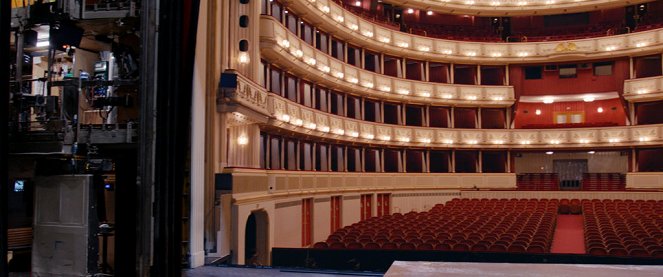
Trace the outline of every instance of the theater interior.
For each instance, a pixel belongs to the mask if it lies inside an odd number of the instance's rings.
[[[0,136],[0,276],[289,276],[293,275],[430,276],[567,276],[571,274],[621,276],[638,272],[645,276],[663,276],[663,0],[151,0],[1,0],[1,59],[10,68],[1,74],[2,91]]]

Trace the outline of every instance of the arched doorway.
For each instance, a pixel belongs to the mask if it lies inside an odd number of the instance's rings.
[[[244,260],[246,265],[269,265],[268,229],[268,214],[263,210],[258,211],[253,211],[248,218],[246,224],[244,250]]]

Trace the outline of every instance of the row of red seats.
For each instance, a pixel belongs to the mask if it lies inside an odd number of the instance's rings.
[[[626,182],[625,175],[618,173],[583,173],[582,188],[584,190],[613,191],[616,190],[626,190]]]
[[[548,253],[554,229],[557,209],[557,201],[551,200],[523,199],[454,199],[445,205],[441,204],[435,206],[429,212],[397,214],[371,218],[340,229],[330,235],[326,241],[314,244],[315,248],[354,249],[382,249],[429,250],[519,252]]]
[[[663,258],[663,201],[641,201],[606,200],[606,201],[595,200],[582,203],[587,254],[596,255],[631,256]]]
[[[559,180],[557,174],[551,173],[527,173],[523,174],[518,174],[516,179],[517,183],[517,190],[543,190],[547,191],[554,190],[559,190]]]

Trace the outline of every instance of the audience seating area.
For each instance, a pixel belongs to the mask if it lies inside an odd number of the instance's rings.
[[[523,174],[518,174],[516,181],[518,190],[525,190],[550,191],[559,190],[559,180],[557,174],[553,173],[527,173]]]
[[[585,173],[583,176],[582,186],[582,190],[597,191],[620,191],[626,189],[626,182],[625,175],[618,173]]]
[[[558,200],[516,199],[455,199],[444,205],[440,203],[427,212],[411,212],[403,215],[398,213],[381,217],[375,217],[340,229],[331,234],[326,241],[316,243],[313,248],[350,249],[389,249],[412,250],[473,251],[509,252],[548,253],[553,236],[558,205]]]
[[[623,200],[584,200],[582,206],[584,216],[585,244],[587,253],[591,255],[601,255],[647,257],[663,258],[663,201]]]
[[[626,190],[626,182],[625,175],[620,173],[584,173],[582,181],[575,181],[578,185],[572,188],[564,187],[568,190],[601,191],[622,191]],[[560,182],[557,174],[553,173],[522,173],[517,175],[517,190],[536,191],[553,191],[560,190]]]

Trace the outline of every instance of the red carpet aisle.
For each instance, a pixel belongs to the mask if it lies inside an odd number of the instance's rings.
[[[583,215],[557,215],[557,224],[551,248],[551,253],[580,254],[584,254],[585,252],[584,230],[583,225]]]

